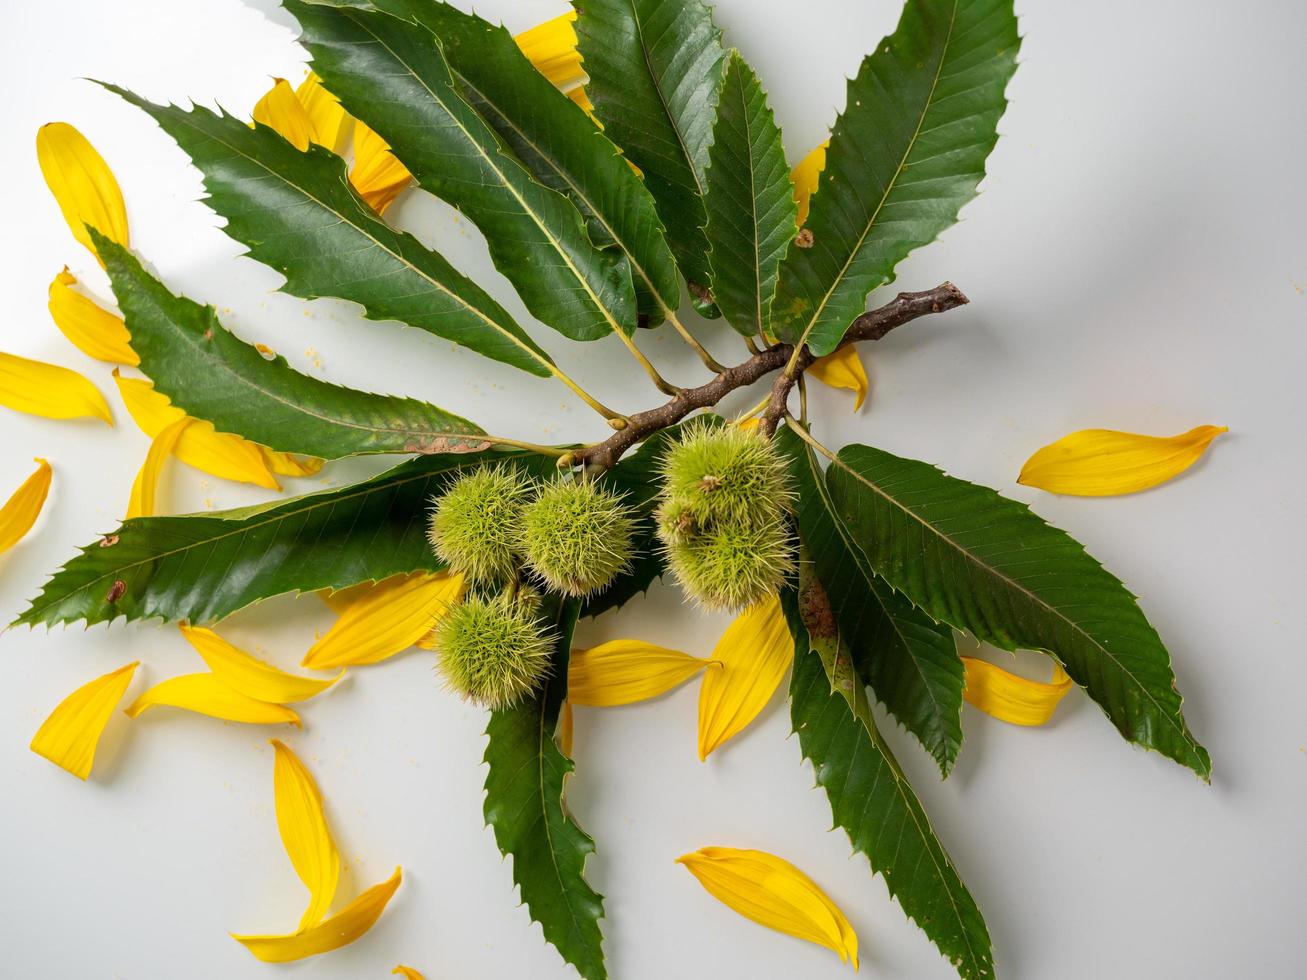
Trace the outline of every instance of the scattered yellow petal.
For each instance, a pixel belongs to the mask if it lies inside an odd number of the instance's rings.
[[[312,776],[294,753],[280,740],[273,739],[271,743],[275,749],[274,790],[278,828],[285,849],[298,876],[310,892],[310,901],[298,927],[300,933],[318,925],[328,912],[336,891],[340,868],[340,857],[327,825],[320,792]]]
[[[801,227],[805,224],[809,213],[811,197],[817,191],[820,175],[825,168],[828,143],[824,143],[808,154],[793,170],[791,174],[794,198],[798,207],[797,223]]]
[[[711,895],[738,913],[765,926],[829,948],[858,970],[858,943],[856,934],[847,918],[814,882],[792,864],[766,852],[719,847],[708,847],[676,859],[694,875]]]
[[[582,58],[578,49],[578,39],[574,26],[577,16],[576,11],[570,11],[516,35],[515,40],[519,47],[535,68],[547,77],[557,88],[570,92],[584,83],[587,75],[582,67]]]
[[[389,147],[381,137],[359,120],[355,125],[354,136],[354,162],[350,171],[350,181],[369,206],[379,214],[383,213],[412,180],[411,174],[392,154]]]
[[[711,659],[721,663],[721,668],[707,671],[701,685],[699,708],[699,756],[701,760],[749,725],[768,703],[792,662],[794,653],[793,641],[780,607],[779,597],[774,596],[745,611],[730,625],[717,644]]]
[[[217,432],[212,423],[194,418],[178,440],[173,453],[184,463],[214,476],[276,490],[280,487],[269,467],[264,448],[235,434]],[[115,371],[115,379],[126,408],[140,429],[152,437],[158,436],[165,428],[186,416],[182,410],[172,405],[168,398],[155,390],[152,381],[121,377]]]
[[[305,107],[287,81],[276,77],[273,86],[256,104],[252,113],[252,120],[271,128],[302,152],[306,151],[312,140],[314,125]]]
[[[125,205],[117,181],[101,156],[79,131],[68,123],[56,122],[44,125],[37,131],[37,152],[40,169],[75,238],[94,254],[95,250],[85,226],[89,224],[120,245],[128,248],[129,236]]]
[[[338,155],[342,154],[352,132],[354,120],[342,107],[336,97],[325,88],[320,77],[311,71],[304,81],[296,88],[295,93],[307,114],[311,124],[312,141],[325,147]]]
[[[184,416],[167,426],[153,439],[145,460],[135,480],[126,517],[130,519],[155,515],[156,509],[157,487],[161,471],[167,459],[172,456],[182,434],[194,421]]]
[[[1075,432],[1037,451],[1025,464],[1018,479],[1019,483],[1055,493],[1082,496],[1107,496],[1133,493],[1159,485],[1183,472],[1201,457],[1215,437],[1228,431],[1227,427],[1203,425],[1175,437],[1155,437],[1102,429],[1089,429]]]
[[[1072,686],[1072,682],[1060,665],[1055,664],[1051,682],[1046,683],[1029,680],[1004,670],[989,662],[977,658],[962,656],[965,670],[965,699],[974,706],[995,718],[1012,724],[1026,726],[1039,726],[1049,721],[1059,703]]]
[[[37,470],[22,483],[0,510],[0,553],[7,551],[25,536],[35,523],[47,498],[52,478],[52,469],[47,460],[37,457]]]
[[[807,370],[808,375],[831,387],[850,390],[856,394],[854,409],[855,414],[861,408],[869,388],[868,377],[855,345],[849,345],[816,360]]]
[[[401,882],[403,870],[397,867],[391,878],[367,890],[337,914],[311,929],[296,934],[258,936],[233,934],[233,938],[242,943],[258,959],[265,962],[289,962],[335,950],[360,938],[374,925]]]
[[[587,650],[572,650],[569,663],[567,696],[569,703],[583,706],[606,707],[630,704],[659,696],[687,681],[714,662],[681,652],[630,639],[617,639]]]
[[[144,692],[125,710],[129,717],[135,718],[147,709],[162,706],[174,707],[228,721],[252,724],[272,724],[287,723],[300,726],[299,716],[289,708],[256,700],[234,690],[213,673],[199,673],[169,678]]]
[[[571,759],[574,737],[574,714],[571,700],[564,700],[561,706],[558,733],[558,746],[563,755]]]
[[[313,645],[302,660],[302,666],[318,669],[376,663],[408,649],[427,636],[435,624],[462,596],[464,583],[461,575],[443,572],[396,576],[354,594],[354,600],[344,607],[333,627]]]
[[[97,746],[108,720],[129,686],[138,662],[134,662],[104,675],[80,687],[62,701],[39,728],[30,745],[31,750],[83,780],[87,779],[92,769]]]
[[[98,418],[113,426],[113,420],[108,404],[96,387],[83,376],[70,369],[5,353],[0,353],[0,404],[21,412],[53,419]]]
[[[264,447],[264,456],[271,471],[277,475],[302,478],[316,475],[320,472],[325,464],[325,460],[320,458],[300,455],[269,450]]]
[[[302,677],[285,672],[241,650],[210,629],[179,624],[182,635],[196,650],[212,672],[224,683],[239,693],[259,701],[281,705],[307,700],[331,687],[343,676],[343,671],[329,679]]]
[[[92,299],[73,288],[77,281],[66,266],[51,283],[48,292],[50,313],[56,325],[73,344],[90,357],[113,363],[137,365],[140,359],[130,347],[130,335],[121,317],[104,309]]]
[[[407,980],[426,980],[423,974],[411,967],[403,965],[398,965],[392,970],[392,974],[401,976]]]

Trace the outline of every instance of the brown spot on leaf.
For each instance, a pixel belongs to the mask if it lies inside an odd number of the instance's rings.
[[[493,443],[487,440],[433,435],[425,438],[411,440],[405,444],[403,451],[408,453],[427,454],[466,453],[482,451],[491,447]]]
[[[815,238],[811,230],[807,228],[804,228],[799,231],[794,241],[796,246],[803,249],[807,249],[812,248],[815,242]]]
[[[810,635],[815,638],[828,639],[837,636],[837,626],[825,591],[821,583],[814,578],[800,594],[800,612],[801,618]]]
[[[100,547],[105,548],[111,547],[119,543],[120,538],[119,535],[111,534],[103,537],[100,542]]]
[[[119,601],[126,592],[127,586],[124,580],[116,579],[113,583],[106,595],[105,599],[106,603],[112,605]]]
[[[711,290],[703,285],[691,280],[687,280],[687,287],[694,296],[702,302],[711,304],[715,302],[715,298]]]
[[[213,328],[208,328],[210,329],[206,329],[203,335],[203,339],[207,342],[213,340],[214,335]]]

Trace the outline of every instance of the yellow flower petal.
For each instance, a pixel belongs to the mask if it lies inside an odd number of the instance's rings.
[[[167,426],[153,439],[145,460],[135,480],[126,517],[129,519],[154,515],[156,508],[157,486],[164,463],[171,457],[182,434],[194,421],[184,416]]]
[[[264,456],[271,471],[277,475],[302,478],[318,474],[325,464],[325,460],[320,458],[300,455],[269,450],[264,447]]]
[[[858,944],[856,934],[847,918],[814,882],[792,864],[766,852],[719,847],[708,847],[676,859],[694,875],[711,895],[738,913],[768,927],[829,948],[858,970]]]
[[[300,933],[318,925],[328,912],[336,891],[340,868],[340,857],[327,825],[320,792],[312,776],[293,752],[281,741],[273,739],[271,743],[275,750],[274,791],[278,828],[285,849],[298,876],[310,891],[310,901],[298,927]]]
[[[856,396],[854,408],[855,413],[861,408],[869,388],[868,377],[855,346],[849,345],[817,360],[807,369],[807,375],[831,387],[854,391]]]
[[[95,386],[86,378],[71,369],[0,352],[0,404],[21,412],[53,419],[98,418],[113,426],[113,419],[108,404]]]
[[[167,679],[144,692],[125,710],[129,717],[135,718],[148,709],[161,706],[174,707],[228,721],[252,724],[272,724],[287,723],[300,726],[299,716],[289,708],[259,701],[238,692],[226,684],[213,673],[198,673]]]
[[[92,769],[97,746],[108,720],[129,686],[138,662],[133,662],[98,678],[80,687],[62,701],[39,728],[30,745],[31,750],[83,780],[87,779]]]
[[[212,423],[194,418],[178,440],[174,453],[184,463],[214,476],[276,490],[280,487],[269,467],[264,448],[234,434],[217,432]],[[172,405],[168,398],[155,390],[152,381],[121,377],[115,371],[115,379],[126,408],[140,429],[153,438],[167,427],[186,415],[182,410]]]
[[[1075,432],[1037,451],[1025,464],[1018,479],[1019,483],[1055,493],[1082,496],[1107,496],[1133,493],[1159,485],[1183,472],[1201,457],[1215,437],[1229,430],[1225,427],[1203,425],[1175,437],[1155,437],[1102,429],[1089,429]]]
[[[826,165],[826,154],[829,143],[824,143],[808,154],[793,170],[791,174],[794,198],[798,206],[797,224],[801,227],[805,224],[809,213],[811,197],[817,191],[820,175]]]
[[[342,107],[336,97],[327,90],[316,73],[310,72],[304,81],[294,90],[311,123],[312,141],[325,147],[340,156],[351,137],[354,120]]]
[[[389,147],[381,137],[359,120],[355,125],[354,138],[354,162],[350,170],[350,181],[369,206],[379,214],[383,213],[398,196],[412,181],[411,173],[391,154]]]
[[[354,594],[356,598],[342,610],[335,625],[313,645],[302,660],[302,666],[320,669],[334,667],[377,663],[408,649],[427,636],[437,621],[461,598],[464,589],[463,576],[444,572],[396,576]]]
[[[1032,681],[1006,671],[987,661],[963,655],[962,659],[965,670],[965,699],[974,706],[995,718],[1012,724],[1026,726],[1039,726],[1050,720],[1057,706],[1072,686],[1072,682],[1060,665],[1055,664],[1052,679],[1049,683]]]
[[[558,733],[558,745],[561,752],[570,759],[572,755],[574,736],[574,714],[571,700],[564,700],[561,706]]]
[[[283,671],[242,651],[210,629],[179,624],[183,636],[199,654],[211,671],[225,684],[241,694],[259,701],[281,705],[307,700],[333,686],[343,675],[343,670],[333,678],[325,679],[297,676]]]
[[[35,472],[27,478],[0,509],[0,553],[7,551],[25,536],[35,523],[47,498],[52,478],[52,468],[45,459],[35,458],[38,466]]]
[[[569,702],[576,705],[600,707],[619,706],[653,698],[672,690],[714,662],[681,652],[630,639],[617,639],[588,650],[572,650],[569,663],[567,696]]]
[[[578,47],[578,39],[574,26],[577,16],[574,10],[545,22],[517,35],[514,40],[531,63],[558,88],[568,92],[585,83],[586,77]]]
[[[73,289],[77,281],[66,266],[51,283],[48,292],[50,313],[56,325],[71,342],[88,356],[112,363],[138,365],[139,358],[130,346],[130,335],[121,317],[104,309],[89,297]]]
[[[95,255],[95,249],[85,226],[89,224],[122,246],[129,247],[129,237],[125,205],[116,179],[101,156],[79,131],[67,123],[56,122],[41,126],[37,136],[37,152],[40,169],[75,238]]]
[[[782,613],[778,597],[774,596],[743,612],[722,635],[711,658],[722,663],[721,668],[707,671],[701,685],[699,708],[699,756],[701,760],[749,725],[768,703],[792,662],[794,653],[793,641]]]
[[[407,980],[426,980],[422,973],[411,967],[403,965],[398,965],[392,970],[392,974],[401,976]]]
[[[273,86],[256,104],[252,113],[252,120],[271,128],[301,151],[306,151],[312,140],[314,125],[305,107],[287,81],[276,77]]]
[[[403,870],[397,867],[391,878],[368,889],[336,915],[306,931],[290,935],[233,935],[234,939],[242,943],[258,959],[265,962],[289,962],[335,950],[360,938],[374,925],[401,882]]]

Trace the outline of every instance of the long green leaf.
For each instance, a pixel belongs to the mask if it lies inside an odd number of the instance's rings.
[[[483,290],[412,236],[392,229],[351,189],[343,160],[317,145],[302,153],[267,126],[250,127],[238,119],[197,106],[188,111],[176,106],[157,105],[111,84],[108,88],[151,115],[202,171],[210,208],[227,220],[226,233],[249,248],[249,255],[286,276],[285,290],[303,298],[332,296],[360,304],[369,319],[403,322],[539,376],[549,376],[551,361],[504,309]]]
[[[898,721],[918,738],[939,764],[942,774],[948,775],[962,742],[961,712],[965,682],[963,666],[957,652],[952,628],[937,624],[901,597],[876,575],[834,507],[814,452],[787,427],[777,433],[778,444],[791,460],[790,472],[797,495],[796,509],[800,534],[861,677]]]
[[[896,264],[914,249],[931,241],[956,221],[959,209],[974,196],[989,153],[997,139],[997,124],[1006,106],[1005,88],[1015,69],[1019,40],[1012,0],[909,0],[895,33],[880,43],[848,85],[846,107],[834,126],[824,171],[805,227],[814,236],[810,248],[793,249],[783,264],[774,308],[778,336],[790,342],[806,341],[819,356],[834,349],[855,317],[863,312],[869,291],[892,280]]]
[[[767,332],[780,263],[797,233],[797,211],[781,134],[758,78],[736,50],[728,56],[710,156],[705,201],[714,299],[731,326],[745,336],[757,337]]]
[[[573,340],[595,340],[617,330],[629,334],[636,328],[637,311],[629,261],[618,251],[597,249],[590,239],[581,214],[567,197],[535,181],[491,127],[459,93],[437,40],[428,27],[378,11],[313,5],[302,0],[283,0],[283,6],[301,23],[301,41],[313,55],[313,67],[345,108],[375,130],[425,189],[463,211],[485,235],[495,266],[511,281],[534,316]]]
[[[826,472],[831,498],[875,572],[930,616],[1008,651],[1020,648],[1049,651],[1102,708],[1125,738],[1158,751],[1208,779],[1211,767],[1209,756],[1187,729],[1168,653],[1131,594],[1068,534],[1045,523],[1024,505],[1002,497],[989,489],[947,476],[933,466],[865,446],[847,446]]]
[[[575,0],[579,47],[589,79],[586,90],[608,135],[641,170],[669,236],[671,246],[702,310],[711,285],[703,201],[714,120],[721,87],[724,52],[709,9],[699,0]]]
[[[853,669],[821,587],[801,563],[800,596],[788,590],[781,596],[795,641],[795,658],[790,691],[792,721],[804,757],[811,761],[819,784],[827,793],[835,823],[846,831],[855,850],[866,856],[874,872],[882,875],[891,894],[966,980],[991,980],[995,976],[990,938],[982,914],[936,836],[921,805],[877,729],[863,687]]]
[[[397,13],[405,11],[436,34],[460,93],[475,108],[537,180],[570,198],[583,214],[592,240],[599,246],[618,245],[630,260],[640,312],[656,324],[680,308],[680,275],[649,191],[591,118],[569,98],[560,92],[528,61],[509,32],[445,3],[378,0],[378,5]]]
[[[235,433],[276,450],[334,459],[360,453],[453,453],[489,449],[477,425],[419,400],[368,393],[334,385],[294,371],[280,355],[268,360],[254,347],[240,340],[220,324],[215,309],[175,295],[148,273],[130,252],[91,229],[98,253],[108,272],[143,372],[153,380],[155,387],[189,415],[211,422],[219,431]]]
[[[396,574],[441,569],[425,538],[429,502],[463,471],[489,461],[509,461],[542,478],[554,470],[553,460],[538,456],[492,452],[483,454],[422,456],[359,484],[234,511],[197,515],[137,518],[123,523],[115,532],[87,546],[53,577],[16,622],[29,625],[147,619],[188,620],[196,624],[215,621],[252,603],[280,594],[343,587]]]
[[[602,899],[583,878],[585,860],[594,850],[594,842],[567,813],[563,798],[565,778],[575,766],[558,748],[553,738],[566,688],[570,643],[579,612],[579,601],[551,599],[551,622],[556,634],[552,679],[547,688],[532,700],[493,713],[487,729],[488,741],[484,760],[488,765],[484,814],[501,852],[512,859],[514,880],[533,920],[541,923],[545,937],[585,980],[602,980],[606,977],[599,920],[603,915]]]

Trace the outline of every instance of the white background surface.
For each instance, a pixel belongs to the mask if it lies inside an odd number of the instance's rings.
[[[1189,721],[1215,759],[1213,785],[1125,743],[1078,691],[1044,730],[1014,729],[965,708],[966,741],[955,775],[941,784],[928,758],[891,726],[888,733],[987,918],[1007,980],[1290,978],[1304,976],[1307,737],[1299,615],[1304,588],[1303,364],[1307,349],[1307,195],[1304,190],[1307,7],[1295,0],[1226,3],[1022,1],[1024,52],[984,192],[957,227],[901,266],[904,289],[956,280],[974,305],[902,330],[874,350],[875,395],[856,418],[845,394],[815,393],[818,433],[830,444],[865,440],[1003,490],[1070,530],[1130,585],[1171,647]],[[522,908],[481,816],[483,715],[442,692],[422,652],[359,671],[306,709],[306,730],[285,736],[318,776],[348,868],[345,899],[403,864],[406,882],[379,925],[353,947],[285,969],[259,964],[225,934],[291,929],[305,900],[278,840],[273,814],[270,732],[165,710],[110,724],[92,780],[84,785],[26,750],[43,716],[76,685],[135,658],[143,661],[132,691],[199,665],[172,628],[150,625],[0,636],[0,975],[69,978],[382,978],[400,961],[438,978],[569,977]],[[78,124],[109,161],[125,190],[135,244],[174,288],[218,305],[241,336],[273,345],[301,369],[341,382],[430,398],[499,432],[552,441],[600,436],[593,417],[555,385],[515,373],[414,330],[357,322],[348,306],[276,295],[277,275],[245,258],[199,202],[199,176],[147,117],[77,77],[112,79],[156,99],[214,100],[245,113],[276,74],[299,80],[302,57],[273,3],[232,0],[13,3],[0,44],[7,135],[0,167],[2,349],[82,369],[112,398],[118,428],[5,414],[0,422],[0,493],[7,495],[41,454],[55,464],[55,488],[37,531],[0,561],[0,618],[12,620],[48,573],[120,516],[148,442],[121,409],[105,366],[82,357],[49,323],[44,290],[64,262],[105,296],[99,267],[69,236],[37,170],[32,140],[38,124],[59,118]],[[650,705],[578,714],[572,808],[599,844],[588,875],[607,898],[607,949],[613,976],[632,979],[841,976],[830,952],[759,928],[716,904],[672,859],[707,843],[768,849],[801,865],[849,913],[862,941],[864,974],[881,978],[949,978],[951,971],[831,825],[778,698],[755,726],[704,765],[695,760],[696,691],[691,686]],[[898,19],[892,0],[777,0],[719,0],[718,19],[767,82],[794,160],[823,137],[860,58]],[[1072,429],[1098,425],[1167,435],[1204,422],[1231,426],[1206,459],[1171,486],[1120,500],[1053,498],[1013,484],[1031,451]],[[583,643],[629,634],[706,654],[725,622],[683,610],[674,591],[661,589],[626,613],[583,626]],[[229,621],[228,636],[292,666],[329,618],[315,599],[273,601]],[[478,236],[437,202],[412,194],[391,213],[522,310],[490,267]],[[556,334],[535,334],[601,396],[631,410],[653,404],[616,341],[569,350]],[[265,495],[174,466],[164,504],[175,511],[246,504]],[[486,0],[479,11],[520,30],[564,8],[558,1]],[[675,381],[701,380],[698,364],[666,333],[641,339]],[[380,463],[332,466],[326,483],[350,482]],[[705,333],[715,350],[734,349],[719,325]],[[1026,656],[1020,666],[1040,678],[1048,668]]]

